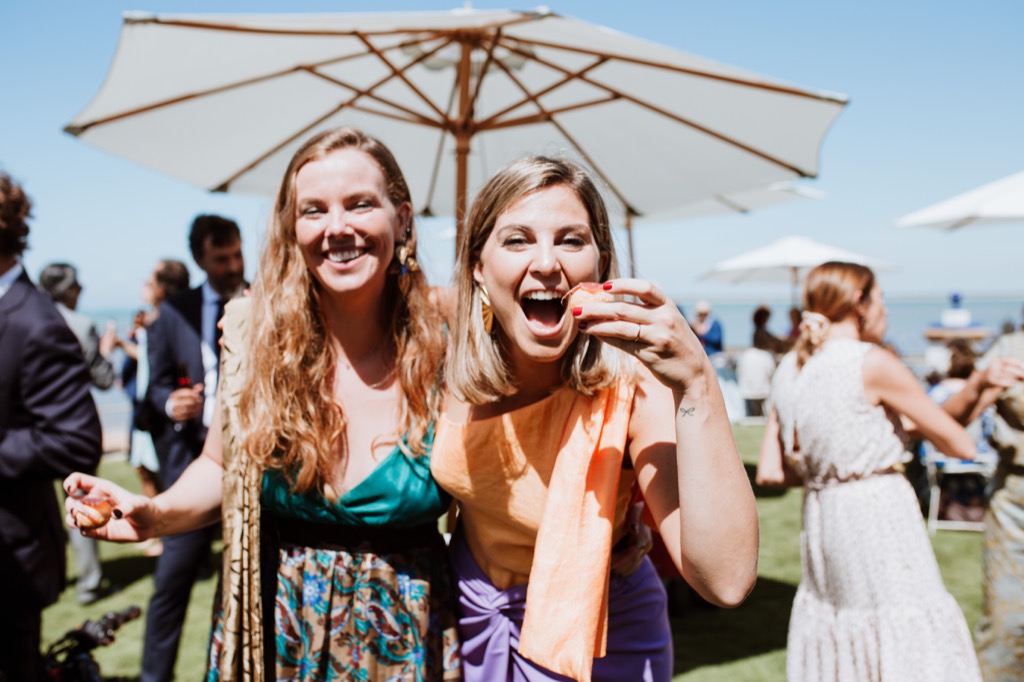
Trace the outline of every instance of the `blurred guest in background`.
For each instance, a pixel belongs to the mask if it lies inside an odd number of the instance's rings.
[[[792,306],[789,310],[788,315],[790,323],[789,331],[786,336],[786,340],[791,348],[797,341],[800,335],[800,327],[802,316],[800,307]]]
[[[712,314],[711,304],[705,300],[698,300],[695,305],[696,318],[692,321],[692,327],[706,353],[710,356],[724,351],[724,336],[722,324],[718,318]]]
[[[108,358],[116,345],[116,331],[109,329],[105,330],[103,337],[99,336],[92,320],[77,312],[78,302],[83,288],[78,279],[76,267],[66,263],[53,263],[44,267],[39,276],[39,288],[50,297],[81,345],[94,384],[98,389],[106,390],[112,386],[116,375],[115,369]]]
[[[770,316],[770,310],[765,306],[759,306],[754,312],[753,317],[754,329],[751,347],[742,352],[737,361],[736,371],[739,394],[744,399],[746,417],[764,417],[764,402],[769,397],[771,379],[776,365],[776,353],[783,351],[786,344],[771,334],[767,329],[767,322]]]
[[[966,459],[975,456],[974,443],[950,415],[927,397],[915,375],[892,353],[880,347],[888,322],[882,292],[870,268],[851,263],[831,262],[812,269],[805,282],[801,335],[794,352],[783,357],[772,381],[772,408],[763,439],[756,480],[761,485],[802,483],[805,489],[801,535],[802,578],[793,604],[787,647],[787,672],[790,682],[852,679],[981,681],[979,670],[967,624],[955,600],[945,588],[913,490],[901,471],[904,452],[902,414],[946,455]],[[957,396],[970,404],[978,404],[984,393],[982,381],[974,381]]]
[[[997,416],[992,440],[998,452],[999,460],[984,521],[983,586],[983,612],[978,624],[976,646],[985,682],[1007,682],[1024,679],[1024,384],[1017,383],[1001,394],[996,402]],[[1024,360],[1024,331],[1018,331],[1000,337],[977,364],[987,369],[1005,359]]]
[[[52,481],[76,470],[94,471],[101,452],[101,426],[90,391],[92,381],[79,343],[52,302],[32,284],[20,261],[29,233],[30,200],[19,185],[4,173],[0,173],[0,606],[0,681],[17,682],[36,680],[39,676],[41,611],[56,601],[65,584],[65,534]]]
[[[183,261],[164,259],[159,261],[143,285],[141,295],[143,302],[150,306],[149,311],[141,311],[141,319],[136,322],[132,332],[127,340],[119,340],[119,344],[128,357],[123,376],[125,388],[133,404],[133,409],[129,461],[139,474],[143,494],[152,498],[162,489],[159,476],[160,468],[152,434],[166,427],[167,416],[156,410],[145,398],[149,384],[148,339],[148,328],[159,316],[161,304],[164,300],[188,289],[190,280],[189,272]],[[142,543],[143,552],[150,557],[162,554],[162,541],[158,538],[152,538]]]
[[[78,303],[83,288],[79,281],[76,268],[68,263],[52,263],[43,268],[39,276],[39,287],[53,302],[80,344],[95,387],[104,390],[112,386],[116,373],[108,357],[116,346],[116,332],[108,328],[100,338],[91,319],[77,312]],[[68,535],[76,557],[77,576],[76,583],[77,597],[80,604],[88,605],[109,594],[114,588],[103,583],[103,573],[96,540],[73,532]]]

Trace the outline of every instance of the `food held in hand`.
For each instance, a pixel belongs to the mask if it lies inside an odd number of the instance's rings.
[[[113,510],[113,506],[108,498],[97,497],[85,497],[78,500],[79,505],[74,512],[76,524],[82,529],[95,529],[103,526],[109,521]]]
[[[577,308],[589,303],[602,302],[609,302],[615,300],[613,295],[604,290],[602,283],[590,282],[581,282],[568,291],[565,298],[568,299],[568,305],[570,309]]]

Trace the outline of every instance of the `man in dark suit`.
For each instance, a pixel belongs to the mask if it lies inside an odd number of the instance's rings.
[[[109,389],[113,384],[116,372],[108,357],[115,347],[116,335],[109,329],[102,337],[98,334],[91,319],[76,311],[83,288],[77,277],[77,268],[67,263],[51,263],[41,270],[38,279],[39,289],[49,296],[80,344],[95,387],[102,390]],[[98,541],[71,529],[68,537],[74,550],[77,567],[76,588],[80,605],[89,605],[120,589],[117,585],[104,584],[102,564],[99,556]]]
[[[151,373],[147,398],[158,412],[168,419],[151,429],[159,460],[162,488],[170,487],[200,454],[214,410],[220,346],[217,325],[227,300],[239,294],[244,284],[244,262],[239,228],[235,222],[216,215],[200,215],[193,222],[189,238],[190,249],[197,265],[207,274],[207,282],[168,299],[161,305],[160,314],[148,331],[148,358]],[[164,682],[172,679],[183,622],[191,590],[198,573],[207,561],[214,529],[208,528],[164,538],[164,551],[157,562],[154,593],[148,609],[141,681],[146,682]]]
[[[90,393],[91,379],[80,346],[53,303],[33,286],[18,259],[26,247],[30,201],[8,175],[0,173],[0,613],[0,680],[29,681],[39,679],[41,609],[56,601],[65,584],[65,529],[52,482],[76,471],[93,472],[101,453],[101,425]]]

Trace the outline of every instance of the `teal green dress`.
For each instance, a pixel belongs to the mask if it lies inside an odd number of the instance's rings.
[[[461,680],[456,611],[446,550],[437,528],[437,520],[449,507],[450,497],[439,488],[429,473],[429,456],[414,457],[397,447],[362,481],[333,504],[317,493],[293,494],[281,470],[270,470],[264,473],[261,502],[265,522],[261,541],[276,557],[276,584],[272,617],[267,603],[263,612],[273,619],[273,642],[267,641],[268,656],[273,653],[276,680]],[[215,625],[208,679],[217,680],[217,634]],[[264,554],[264,576],[275,559]],[[267,576],[266,588],[274,584],[273,576]],[[396,536],[402,538],[396,547],[392,541]],[[297,525],[301,533],[287,530]]]

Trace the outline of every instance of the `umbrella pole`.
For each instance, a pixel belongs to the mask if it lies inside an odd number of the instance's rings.
[[[792,307],[798,307],[799,272],[799,269],[795,267],[791,269],[791,303]]]
[[[459,98],[459,116],[454,128],[456,159],[456,190],[455,204],[457,245],[463,232],[466,208],[466,196],[468,181],[468,158],[472,133],[469,127],[469,123],[472,116],[472,104],[470,100],[471,58],[472,44],[464,40],[461,45],[461,56],[458,76]]]
[[[629,269],[630,277],[635,277],[636,275],[634,251],[634,246],[632,230],[631,217],[630,213],[627,211],[625,218],[625,227],[627,234]]]
[[[468,182],[467,172],[468,156],[470,144],[468,132],[460,131],[456,133],[456,191],[455,204],[456,236],[460,236],[463,232],[466,209],[466,190]]]

